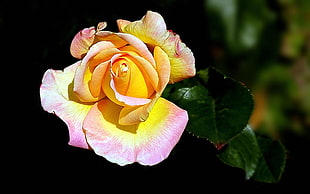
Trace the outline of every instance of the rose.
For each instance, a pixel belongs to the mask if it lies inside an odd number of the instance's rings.
[[[149,11],[140,21],[131,22],[124,20],[117,21],[121,33],[115,33],[102,30],[106,27],[106,23],[99,23],[97,30],[93,27],[83,29],[73,39],[70,50],[72,55],[80,60],[62,71],[57,71],[50,69],[45,72],[40,89],[41,103],[44,110],[57,115],[67,124],[69,131],[69,145],[94,150],[94,152],[110,161],[123,165],[136,162],[146,165],[155,165],[167,157],[180,138],[188,120],[187,112],[168,101],[160,97],[168,82],[173,83],[195,75],[194,58],[192,52],[181,41],[178,35],[166,30],[166,26],[162,17],[157,13]]]
[[[165,159],[179,140],[184,130],[188,120],[187,112],[161,97],[163,91],[168,83],[173,83],[195,75],[194,58],[192,52],[181,41],[178,35],[166,30],[166,25],[160,14],[149,11],[140,21],[131,22],[124,20],[116,21],[121,32],[115,33],[103,30],[107,23],[99,23],[97,29],[93,27],[84,29],[75,36],[71,44],[70,50],[72,55],[80,60],[61,71],[49,69],[45,72],[40,89],[41,103],[44,110],[57,115],[67,124],[69,131],[69,145],[94,150],[94,152],[112,162],[122,165],[137,162],[146,165],[154,165]]]

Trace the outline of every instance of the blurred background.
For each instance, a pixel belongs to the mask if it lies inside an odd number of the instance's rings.
[[[254,1],[226,0],[222,1],[210,0],[206,2],[206,13],[208,16],[209,27],[212,64],[218,67],[231,76],[244,82],[250,89],[253,93],[256,104],[256,108],[251,118],[250,123],[254,129],[275,138],[280,139],[285,138],[285,135],[289,133],[309,139],[310,115],[310,66],[309,62],[310,56],[310,14],[309,10],[310,6],[310,1],[295,1],[289,0],[267,1],[258,0]]]
[[[310,160],[308,156],[310,145],[310,1],[305,0],[174,0],[118,1],[85,1],[39,0],[16,2],[4,0],[0,5],[0,21],[2,37],[8,56],[13,65],[8,67],[10,71],[15,71],[14,75],[22,80],[20,87],[27,89],[22,94],[22,104],[20,93],[15,91],[19,109],[26,110],[29,119],[20,124],[16,124],[16,128],[24,147],[18,149],[18,159],[14,160],[19,173],[13,180],[18,176],[23,182],[31,173],[36,179],[26,187],[33,189],[39,183],[49,189],[56,188],[61,185],[66,185],[70,188],[95,188],[108,186],[112,188],[113,183],[130,185],[129,190],[139,189],[139,181],[152,188],[161,190],[162,184],[172,188],[185,187],[202,190],[234,191],[254,192],[275,191],[302,192],[309,191]],[[67,146],[68,134],[65,124],[55,116],[43,111],[40,105],[39,88],[43,74],[49,68],[61,70],[77,61],[70,55],[69,48],[72,39],[77,32],[85,27],[96,26],[98,22],[104,21],[108,22],[107,30],[117,31],[116,19],[139,20],[149,10],[158,12],[164,17],[168,28],[179,34],[182,40],[195,54],[197,71],[213,65],[229,76],[244,83],[251,91],[255,100],[255,108],[249,122],[255,131],[281,141],[287,149],[287,164],[281,180],[278,184],[272,185],[244,180],[244,174],[242,170],[226,166],[216,158],[216,149],[205,140],[196,138],[185,132],[180,141],[166,161],[154,167],[145,167],[134,164],[122,168],[109,162],[89,151]]]

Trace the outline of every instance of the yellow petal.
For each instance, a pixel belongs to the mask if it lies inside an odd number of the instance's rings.
[[[118,27],[120,32],[124,32],[124,28],[129,24],[132,22],[126,20],[118,19],[117,22]]]
[[[196,72],[195,67],[195,60],[193,54],[189,48],[181,41],[179,36],[171,31],[167,31],[165,22],[161,15],[155,12],[148,11],[144,17],[140,20],[133,22],[131,22],[120,20],[118,25],[122,32],[133,34],[139,38],[149,46],[149,48],[153,48],[159,46],[166,52],[170,60],[171,67],[170,78],[170,83],[174,83],[190,77],[194,76]]]
[[[171,74],[169,83],[174,83],[190,77],[194,76],[196,72],[195,65],[195,59],[191,50],[181,41],[179,36],[178,35],[171,32],[170,32],[169,36],[161,47],[167,54],[169,57],[171,65]]]
[[[126,33],[133,34],[144,42],[153,45],[159,45],[163,44],[165,40],[168,36],[169,34],[166,29],[166,25],[164,20],[161,15],[155,12],[149,11],[148,11],[144,17],[141,20],[129,23],[130,22],[119,21],[119,27],[120,25],[122,31]]]
[[[159,77],[159,81],[157,91],[158,92],[151,97],[151,102],[143,106],[131,107],[125,107],[121,110],[119,119],[119,123],[123,125],[130,125],[135,124],[146,121],[148,119],[149,113],[152,109],[155,104],[165,88],[169,80],[170,72],[170,65],[168,57],[164,51],[159,47],[155,47],[154,50],[154,56],[157,68],[157,72]]]
[[[151,100],[147,98],[142,98],[127,96],[122,94],[117,91],[114,80],[113,76],[109,71],[105,71],[107,72],[105,73],[102,85],[102,88],[105,94],[110,100],[119,105],[124,106],[137,106],[146,104],[150,102]]]

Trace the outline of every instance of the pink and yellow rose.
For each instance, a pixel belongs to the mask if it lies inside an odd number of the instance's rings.
[[[179,140],[186,126],[188,119],[187,112],[174,104],[160,97],[167,84],[176,82],[195,75],[194,57],[190,49],[181,41],[179,36],[172,32],[167,30],[165,22],[159,13],[148,11],[141,20],[133,22],[122,20],[117,21],[120,32],[116,33],[104,30],[106,23],[99,23],[97,28],[92,27],[83,29],[74,37],[70,49],[72,55],[80,60],[61,71],[49,69],[45,72],[40,89],[41,103],[44,110],[57,115],[67,124],[69,131],[69,145],[93,150],[97,154],[112,162],[123,165],[135,162],[145,165],[154,165],[165,159]]]

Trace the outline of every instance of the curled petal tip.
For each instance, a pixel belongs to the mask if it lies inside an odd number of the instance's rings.
[[[118,27],[120,32],[124,32],[124,28],[129,24],[132,22],[126,20],[118,19],[117,22]]]
[[[80,59],[87,53],[89,48],[93,43],[95,37],[95,33],[96,33],[95,27],[89,27],[91,28],[86,28],[77,33],[71,43],[70,48],[70,52],[73,57]]]
[[[169,83],[174,83],[190,77],[195,76],[196,72],[195,65],[195,59],[193,54],[191,50],[183,43],[178,35],[172,32],[170,32],[169,36],[166,40],[162,47],[168,55],[170,60],[171,66],[171,75]]]

